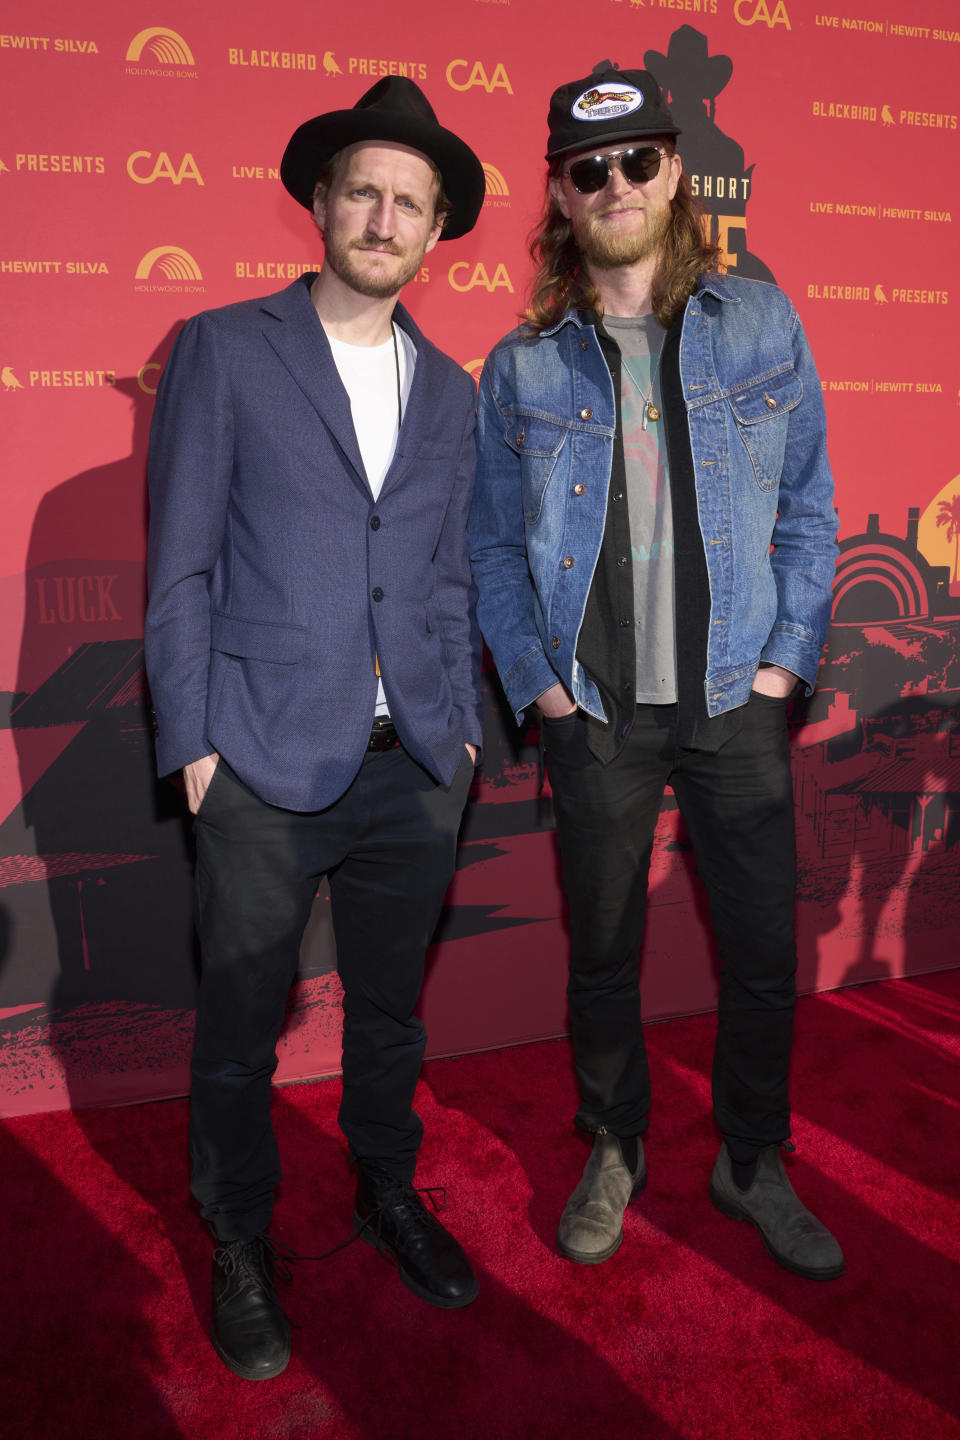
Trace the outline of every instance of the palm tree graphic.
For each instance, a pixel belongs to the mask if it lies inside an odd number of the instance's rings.
[[[946,527],[946,538],[948,542],[953,541],[955,546],[953,573],[954,583],[960,578],[960,570],[958,566],[960,562],[960,493],[956,493],[948,500],[940,500],[939,505],[939,512],[936,518],[937,527]]]

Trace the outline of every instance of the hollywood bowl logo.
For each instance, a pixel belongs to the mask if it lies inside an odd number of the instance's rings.
[[[149,27],[139,32],[131,42],[126,53],[126,61],[132,63],[140,63],[146,51],[149,58],[160,65],[193,68],[196,63],[189,46],[182,36],[170,29],[163,27]]]
[[[135,274],[137,288],[147,289],[166,288],[196,288],[203,278],[199,265],[189,252],[181,247],[167,245],[156,247],[147,253],[138,264]]]
[[[502,173],[498,168],[491,164],[483,162],[482,166],[486,183],[486,196],[499,198],[509,196],[509,189]]]

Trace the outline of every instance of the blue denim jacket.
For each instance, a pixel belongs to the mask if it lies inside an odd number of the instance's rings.
[[[680,345],[680,371],[690,431],[699,518],[709,578],[710,606],[705,699],[708,716],[745,704],[761,659],[799,674],[811,693],[830,617],[837,530],[821,388],[799,318],[785,294],[771,284],[706,274],[685,310]],[[578,638],[603,536],[616,423],[612,380],[593,326],[570,310],[557,325],[535,337],[512,331],[490,353],[480,384],[476,491],[468,529],[480,624],[516,716],[560,678],[586,712],[606,720],[598,689],[576,658]]]

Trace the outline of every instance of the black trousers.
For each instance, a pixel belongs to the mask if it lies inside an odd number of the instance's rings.
[[[785,702],[754,693],[744,709],[742,729],[715,753],[680,747],[676,739],[676,706],[640,706],[624,749],[607,767],[599,764],[586,747],[586,722],[579,714],[544,723],[544,743],[555,808],[564,887],[570,910],[571,958],[568,990],[573,1046],[581,1098],[576,1124],[589,1131],[605,1128],[627,1136],[648,1128],[650,1080],[641,1021],[638,955],[643,933],[653,837],[665,784],[673,788],[708,896],[712,923],[722,962],[713,1084],[715,1115],[733,1158],[746,1164],[764,1146],[789,1136],[788,1073],[795,1001],[795,837]]]
[[[282,1170],[270,1118],[270,1085],[289,987],[297,971],[299,948],[320,877],[327,874],[339,972],[344,992],[343,1095],[339,1119],[354,1158],[375,1161],[404,1181],[413,1176],[423,1126],[411,1106],[425,1045],[425,1029],[414,1011],[422,985],[425,956],[454,867],[457,834],[473,771],[466,749],[453,783],[442,788],[400,748],[368,754],[351,786],[331,807],[306,814],[270,806],[251,793],[222,758],[196,817],[196,906],[202,958],[196,1034],[191,1071],[191,1187],[215,1236],[225,1242],[265,1231]]]

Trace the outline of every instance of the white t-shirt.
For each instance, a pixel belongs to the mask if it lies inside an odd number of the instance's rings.
[[[355,346],[328,336],[335,364],[349,397],[354,427],[368,482],[375,500],[379,497],[384,477],[394,456],[398,435],[398,366],[400,400],[404,410],[409,397],[416,357],[416,349],[411,339],[394,324],[394,337],[379,346]]]
[[[399,432],[398,385],[399,381],[400,408],[406,410],[416,361],[416,347],[405,332],[394,324],[392,338],[378,346],[356,346],[328,336],[334,361],[349,398],[354,427],[368,483],[374,498],[378,499],[385,476],[394,457]],[[378,679],[378,689],[375,713],[380,716],[389,714],[382,679]]]

